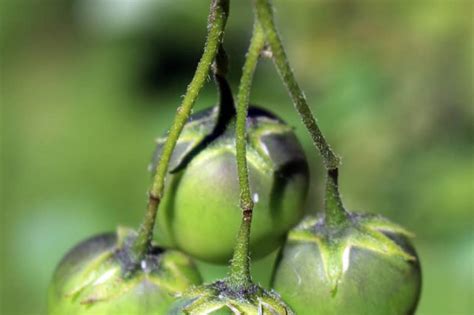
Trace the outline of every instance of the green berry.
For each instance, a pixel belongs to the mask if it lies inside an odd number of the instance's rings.
[[[409,240],[411,234],[399,226],[380,216],[363,214],[347,213],[347,219],[338,226],[330,226],[324,218],[307,218],[297,227],[289,233],[287,243],[282,251],[274,275],[273,286],[298,315],[314,314],[389,315],[414,314],[419,299],[421,286],[421,270],[417,255]]]
[[[48,295],[48,315],[114,315],[118,314],[137,315],[165,314],[175,299],[174,295],[186,290],[189,286],[201,283],[200,275],[190,258],[177,251],[165,251],[156,247],[152,248],[141,262],[139,268],[133,268],[127,249],[136,236],[135,232],[129,229],[119,228],[117,232],[100,235],[89,239],[74,247],[63,259],[55,271]]]
[[[158,216],[157,234],[159,242],[178,248],[194,257],[213,263],[227,263],[232,255],[241,216],[241,210],[239,206],[239,185],[236,168],[235,145],[235,121],[231,120],[226,129],[211,141],[207,141],[214,129],[218,113],[217,107],[193,115],[184,127],[171,160],[171,173],[167,179],[167,185]],[[247,120],[248,143],[247,154],[250,186],[255,204],[250,245],[252,254],[255,259],[262,257],[281,246],[288,230],[304,216],[303,205],[307,194],[309,177],[308,166],[303,150],[292,129],[274,115],[251,106]],[[160,138],[151,169],[154,169],[159,158],[164,138]]]

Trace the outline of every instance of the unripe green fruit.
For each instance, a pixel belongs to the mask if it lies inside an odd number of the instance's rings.
[[[263,289],[258,285],[252,284],[245,288],[239,289],[232,288],[226,281],[218,281],[208,285],[192,288],[184,293],[181,298],[174,303],[168,315],[179,315],[183,314],[192,315],[212,314],[213,315],[258,315],[262,314],[283,315],[294,315],[293,311],[285,304],[275,292],[270,292]]]
[[[127,229],[119,228],[117,233],[103,234],[84,241],[71,250],[63,259],[55,271],[48,295],[48,315],[55,315],[147,315],[166,314],[170,306],[175,300],[174,296],[192,285],[198,284],[202,281],[200,275],[190,258],[177,251],[164,251],[158,248],[153,248],[143,260],[137,270],[130,269],[128,257],[123,250],[129,241],[136,237],[136,233]]]
[[[348,225],[339,229],[328,228],[323,219],[307,219],[290,233],[274,274],[273,286],[298,315],[311,315],[315,314],[334,315],[346,314],[357,315],[405,315],[414,314],[420,294],[421,284],[421,272],[417,255],[408,238],[408,233],[398,226],[378,216],[351,214]]]
[[[232,256],[236,235],[239,228],[241,213],[239,205],[239,184],[236,167],[235,146],[235,124],[232,120],[224,132],[215,139],[203,146],[201,141],[213,131],[217,116],[217,108],[207,110],[192,116],[183,129],[171,161],[171,171],[178,166],[180,170],[168,176],[167,185],[158,215],[157,237],[160,244],[174,246],[195,257],[212,263],[227,263]],[[258,108],[251,107],[247,121],[248,142],[247,153],[250,186],[255,204],[250,245],[253,259],[258,259],[278,248],[284,241],[285,233],[304,216],[303,206],[307,193],[309,177],[308,167],[303,150],[291,128],[274,116]],[[160,155],[164,139],[158,139],[158,146],[152,166],[153,171]],[[194,152],[190,160],[190,152]]]

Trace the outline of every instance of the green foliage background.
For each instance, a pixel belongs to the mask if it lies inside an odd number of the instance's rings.
[[[137,227],[144,211],[149,175],[146,169],[154,147],[154,138],[166,131],[199,57],[204,39],[208,1],[137,0],[133,1],[91,0],[0,0],[1,78],[1,186],[0,313],[7,315],[44,315],[47,286],[55,265],[71,246],[92,234],[114,229],[117,224]],[[278,21],[293,67],[325,133],[343,160],[341,183],[347,206],[351,209],[382,213],[414,231],[424,273],[423,291],[418,315],[474,314],[474,307],[473,126],[473,3],[466,0],[423,0],[409,1],[367,0],[303,1],[275,0]],[[316,212],[321,206],[322,171],[320,162],[269,60],[259,66],[252,97],[253,102],[275,111],[295,127],[311,161],[313,180],[307,212]],[[231,83],[236,87],[252,22],[251,1],[233,1],[225,45],[231,57]],[[216,95],[211,82],[198,100],[197,109],[215,104]],[[263,284],[267,281],[271,257],[255,264],[254,273]],[[225,268],[201,264],[206,278],[225,273]]]

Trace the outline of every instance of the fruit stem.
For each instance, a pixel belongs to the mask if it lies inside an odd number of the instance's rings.
[[[199,62],[192,80],[188,87],[182,102],[178,109],[164,146],[149,193],[147,211],[143,222],[139,229],[137,238],[132,246],[132,251],[133,257],[136,263],[140,262],[149,250],[153,236],[153,233],[158,207],[163,194],[165,180],[169,165],[170,159],[182,130],[190,115],[191,111],[201,89],[206,81],[211,65],[215,58],[222,42],[229,9],[229,0],[211,0],[210,11],[208,18],[208,32],[203,54]]]
[[[226,75],[228,66],[227,61],[227,57],[224,49],[221,44],[212,67],[215,83],[218,93],[218,102],[216,106],[217,112],[217,117],[212,132],[208,134],[195,146],[189,151],[185,155],[177,166],[170,171],[171,174],[174,174],[185,169],[187,165],[191,162],[196,155],[226,131],[229,124],[235,117],[236,113],[232,91],[228,82],[225,76]]]
[[[340,227],[342,225],[347,221],[348,217],[348,213],[344,208],[342,200],[340,196],[338,184],[338,169],[328,170],[327,175],[326,181],[325,202],[325,221],[328,226],[334,228]]]
[[[232,118],[235,118],[236,112],[232,91],[226,77],[228,70],[228,60],[227,55],[222,45],[221,44],[219,50],[212,68],[214,75],[214,80],[217,86],[218,94],[219,101],[217,106],[219,111],[215,129],[225,129]],[[221,133],[224,130],[220,130]]]
[[[304,94],[298,84],[291,68],[285,51],[274,21],[273,10],[270,0],[254,0],[257,17],[265,33],[266,40],[270,47],[274,64],[291,97],[295,107],[312,138],[313,142],[320,152],[325,166],[327,170],[335,169],[339,166],[340,161],[327,142],[318,125],[308,105]]]
[[[238,235],[233,257],[231,263],[229,281],[231,286],[238,287],[244,287],[248,286],[252,283],[250,271],[250,251],[249,247],[251,223],[252,219],[254,203],[251,196],[248,174],[246,151],[247,140],[246,135],[246,125],[250,94],[251,87],[254,74],[260,55],[265,43],[263,30],[257,22],[255,25],[243,68],[237,98],[236,139],[236,154],[238,174],[240,190],[240,206],[242,210],[242,221]]]

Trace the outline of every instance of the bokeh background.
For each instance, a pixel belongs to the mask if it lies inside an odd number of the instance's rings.
[[[0,0],[1,78],[1,186],[0,313],[4,315],[45,315],[46,290],[55,265],[71,246],[92,234],[114,229],[117,224],[137,226],[144,212],[149,175],[146,171],[154,146],[154,138],[166,131],[199,59],[205,35],[208,1],[172,0]],[[338,153],[343,156],[341,183],[347,206],[351,209],[382,213],[417,233],[415,240],[423,265],[423,292],[417,315],[474,314],[474,285],[473,96],[473,2],[458,0],[333,0],[275,0],[279,25],[294,69],[324,131]],[[271,108],[295,127],[311,161],[313,180],[308,211],[318,211],[322,203],[322,174],[321,163],[270,62],[265,60],[259,67],[252,96],[252,102]],[[225,44],[231,58],[230,79],[235,89],[252,25],[251,1],[233,1]],[[195,107],[202,108],[215,104],[216,94],[213,84],[209,81]],[[270,257],[257,263],[254,269],[256,278],[265,284],[268,279]],[[225,272],[225,268],[200,265],[208,279]]]

